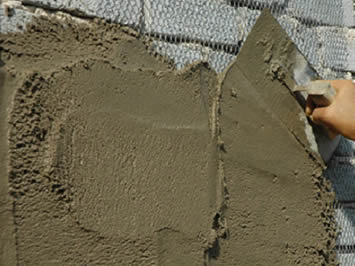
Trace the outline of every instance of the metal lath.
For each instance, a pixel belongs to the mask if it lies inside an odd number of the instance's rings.
[[[269,8],[296,44],[323,78],[333,78],[342,76],[344,71],[349,69],[349,55],[346,32],[343,28],[349,21],[345,19],[343,0],[327,0],[326,2],[318,0],[309,1],[289,0],[280,1],[272,0],[227,0],[223,1],[213,0],[187,0],[176,2],[172,0],[144,0],[144,6],[145,28],[143,32],[163,42],[156,42],[155,47],[163,54],[176,61],[181,61],[173,53],[170,45],[168,50],[164,51],[163,41],[178,45],[177,50],[186,49],[187,54],[189,49],[185,44],[192,43],[199,44],[203,47],[208,47],[212,50],[225,52],[232,55],[237,55],[247,36],[263,8]],[[179,63],[176,67],[181,68],[183,64]],[[203,60],[205,56],[198,59]],[[196,51],[196,46],[192,49]]]
[[[106,0],[102,1],[92,0],[23,0],[21,3],[58,10],[64,10],[81,16],[98,17],[132,27],[144,35],[148,35],[157,41],[154,46],[162,53],[177,61],[178,54],[174,55],[169,45],[165,45],[161,42],[179,45],[178,50],[189,49],[187,44],[197,44],[201,47],[194,46],[189,54],[193,55],[200,49],[199,55],[206,46],[212,52],[223,52],[236,56],[262,9],[269,8],[282,25],[299,48],[318,71],[323,78],[330,78],[339,76],[349,69],[355,72],[355,63],[352,62],[351,53],[354,49],[352,44],[347,43],[347,35],[343,28],[354,25],[354,19],[351,0],[183,0],[179,1],[171,0]],[[10,23],[10,19],[2,16],[2,21]],[[205,51],[202,60],[210,58]],[[219,54],[226,59],[231,57]],[[192,58],[183,61],[190,62]],[[177,67],[184,67],[180,63]]]

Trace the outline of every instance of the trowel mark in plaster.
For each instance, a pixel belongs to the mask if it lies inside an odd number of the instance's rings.
[[[208,247],[205,251],[205,265],[212,265],[212,263],[218,259],[221,254],[220,240],[229,240],[229,229],[226,214],[228,207],[228,202],[229,196],[227,180],[225,173],[223,155],[226,151],[223,139],[222,139],[220,123],[222,91],[221,85],[225,76],[223,73],[218,76],[215,98],[214,96],[213,99],[211,111],[212,131],[212,137],[217,140],[218,164],[217,174],[218,182],[216,187],[217,203],[217,211],[213,219],[212,228]]]

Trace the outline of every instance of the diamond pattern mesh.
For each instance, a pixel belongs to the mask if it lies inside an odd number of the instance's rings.
[[[335,217],[337,224],[338,232],[336,247],[338,258],[342,266],[343,265],[355,265],[355,185],[355,142],[342,138],[342,139],[329,164],[325,176],[332,182],[337,201],[335,205],[336,212],[335,213]]]
[[[7,14],[9,11],[8,12],[6,8],[0,8],[0,32],[3,33],[8,33],[18,31],[22,32],[25,28],[26,24],[28,23],[32,20],[33,14],[19,8],[18,8],[11,9],[11,15]]]
[[[321,76],[325,78],[333,78],[342,76],[342,71],[349,69],[349,53],[346,32],[343,28],[349,22],[345,20],[343,0],[313,0],[289,1],[259,0],[253,1],[249,0],[221,1],[202,0],[198,1],[189,0],[181,1],[177,4],[171,0],[146,0],[147,6],[145,14],[146,18],[145,30],[161,40],[166,40],[163,35],[177,35],[179,40],[195,41],[216,50],[221,50],[236,55],[257,18],[261,9],[268,6],[299,48],[305,55],[313,66],[319,71]],[[184,67],[180,63],[177,67]],[[214,16],[220,16],[220,20]]]
[[[295,17],[299,19],[301,23],[315,25],[325,25],[344,26],[343,0],[298,0],[296,1],[290,1],[287,7],[286,11],[290,16]]]
[[[220,51],[227,53],[224,57],[229,59],[231,55],[237,55],[247,36],[263,8],[269,8],[296,44],[323,78],[343,77],[346,70],[355,71],[354,55],[355,43],[349,44],[347,32],[343,27],[354,26],[354,15],[351,0],[184,0],[180,1],[170,0],[107,0],[103,1],[91,0],[22,0],[28,4],[49,7],[53,9],[64,9],[82,15],[101,17],[111,21],[130,26],[142,33],[150,36],[161,42],[156,42],[154,46],[159,52],[172,58],[173,54],[172,45],[164,44],[164,42],[172,44],[191,43],[200,44],[200,48],[209,47],[211,53],[219,52],[219,57],[223,58]],[[193,49],[188,53],[193,57],[183,60],[175,57],[178,69],[195,60],[203,60],[202,56],[196,58],[197,47],[189,48],[183,45],[185,50]],[[182,57],[177,49],[176,57]],[[215,59],[215,54],[210,57]],[[220,67],[218,71],[224,70]]]
[[[225,5],[221,5],[214,1],[204,0],[194,0],[176,1],[166,0],[159,1],[153,0],[147,0],[145,7],[145,30],[149,33],[161,38],[165,35],[172,35],[182,39],[182,41],[192,39],[197,42],[213,44],[233,44],[238,43],[242,31],[237,27],[238,23],[236,10]]]

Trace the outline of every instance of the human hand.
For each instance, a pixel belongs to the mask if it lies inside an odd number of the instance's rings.
[[[336,134],[340,134],[349,139],[355,140],[355,85],[352,81],[344,80],[332,80],[334,81],[329,81],[336,92],[335,100],[329,106],[323,107],[317,107],[313,100],[312,101],[312,96],[309,96],[307,100],[306,113],[312,120],[314,123],[322,125],[329,129]]]

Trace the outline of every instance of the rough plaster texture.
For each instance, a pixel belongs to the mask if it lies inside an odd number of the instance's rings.
[[[112,265],[238,265],[242,264],[303,265],[334,262],[333,241],[335,237],[331,209],[332,193],[321,175],[321,165],[302,144],[307,141],[297,104],[280,81],[270,79],[262,63],[259,71],[252,78],[250,66],[258,64],[257,49],[242,52],[239,60],[220,78],[204,64],[198,64],[178,72],[147,53],[146,46],[152,45],[150,40],[139,40],[132,30],[96,20],[78,22],[70,17],[55,18],[50,15],[36,18],[26,33],[0,34],[2,73],[5,81],[2,85],[1,122],[8,127],[1,129],[1,156],[6,159],[1,166],[1,179],[4,189],[1,200],[2,232],[7,232],[0,258],[8,265]],[[273,36],[282,43],[284,37]],[[247,56],[255,50],[255,57]]]
[[[236,250],[245,256],[245,260],[234,259],[232,265],[287,265],[300,264],[305,265],[334,264],[334,256],[331,251],[335,234],[332,225],[331,194],[325,191],[330,187],[320,175],[320,165],[309,154],[300,143],[307,141],[299,115],[300,109],[295,99],[289,96],[288,90],[283,83],[264,74],[269,72],[270,64],[264,60],[265,45],[270,45],[272,54],[277,58],[289,44],[289,40],[275,29],[274,34],[265,36],[260,39],[248,39],[244,47],[248,46],[248,50],[242,49],[237,60],[227,71],[221,87],[221,116],[220,120],[221,136],[225,149],[223,156],[225,175],[228,179],[228,192],[230,196],[226,218],[230,226],[230,231],[235,233],[221,247],[229,254]],[[327,224],[327,233],[320,231],[310,233],[320,239],[304,244],[302,238],[306,235],[309,228],[321,228]],[[253,31],[259,31],[261,37],[267,23],[256,25]],[[263,227],[275,228],[265,234]],[[266,258],[262,256],[264,252],[270,255]],[[321,244],[320,238],[328,239]],[[316,215],[324,218],[314,219]],[[277,260],[273,259],[276,254]]]
[[[77,24],[69,19],[65,28],[62,21],[50,21],[43,17],[24,34],[1,35],[2,55],[6,80],[2,91],[12,95],[12,101],[4,102],[7,115],[1,123],[9,122],[8,153],[9,190],[13,201],[12,215],[7,214],[9,231],[16,232],[14,238],[16,263],[22,265],[98,265],[199,265],[203,264],[205,253],[215,240],[212,226],[217,208],[216,204],[218,192],[216,184],[217,149],[212,137],[210,117],[212,90],[216,82],[215,73],[200,65],[185,73],[176,73],[147,53],[145,45],[134,36],[122,32],[118,26]],[[9,253],[1,254],[7,265],[11,265]],[[2,168],[2,183],[6,181],[6,171]]]

